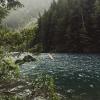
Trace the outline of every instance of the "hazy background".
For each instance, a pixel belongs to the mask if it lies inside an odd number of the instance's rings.
[[[23,27],[28,24],[34,21],[36,21],[36,19],[38,16],[40,12],[41,14],[45,11],[44,10],[49,8],[51,3],[53,0],[19,0],[23,5],[24,3],[24,7],[23,8],[19,8],[15,10],[10,11],[10,12],[6,19],[3,20],[3,25],[6,26],[13,28],[18,28]]]

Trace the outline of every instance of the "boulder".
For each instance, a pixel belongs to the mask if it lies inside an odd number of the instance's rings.
[[[19,59],[15,61],[15,64],[21,65],[25,63],[26,62],[30,62],[35,61],[37,60],[30,55],[27,55],[26,57],[25,55],[23,59]]]
[[[21,65],[24,64],[24,61],[19,59],[15,61],[15,64]]]
[[[28,62],[35,61],[37,60],[30,55],[28,55],[24,57],[23,60],[24,62]]]

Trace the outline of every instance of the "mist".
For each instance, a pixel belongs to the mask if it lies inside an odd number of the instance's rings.
[[[11,10],[7,17],[3,20],[3,25],[11,28],[16,28],[23,27],[27,24],[31,22],[37,21],[36,20],[38,17],[39,13],[43,14],[44,10],[47,10],[50,6],[50,5],[53,0],[20,0],[20,2],[25,6],[21,8],[17,8],[16,10]]]

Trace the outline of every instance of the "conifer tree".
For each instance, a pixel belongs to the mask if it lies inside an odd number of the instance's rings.
[[[100,41],[100,34],[99,36],[100,30],[100,1],[98,0],[62,0],[58,0],[58,2],[53,1],[49,10],[44,13],[39,19],[40,20],[38,24],[39,24],[39,29],[40,39],[43,44],[44,52],[65,52],[100,52],[100,47],[99,49]]]

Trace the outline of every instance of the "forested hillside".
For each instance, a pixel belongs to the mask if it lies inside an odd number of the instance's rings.
[[[95,53],[100,52],[100,0],[58,0],[58,2],[53,1],[49,10],[44,13],[42,17],[41,15],[38,21],[39,26],[38,30],[39,34],[39,39],[41,43],[42,41],[43,47],[43,51],[46,52],[74,52]]]

